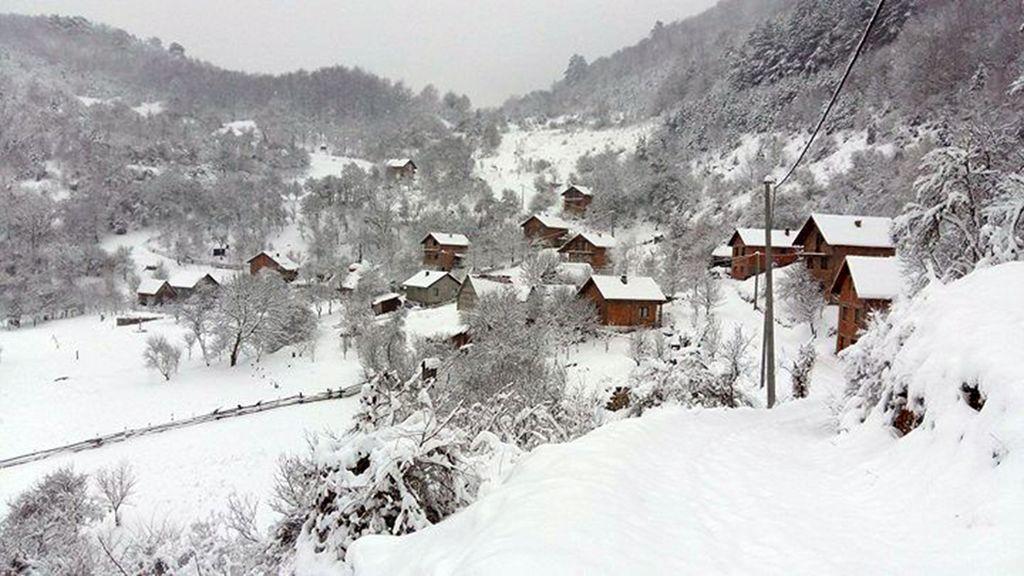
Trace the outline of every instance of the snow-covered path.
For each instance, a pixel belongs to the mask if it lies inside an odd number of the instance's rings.
[[[1024,560],[1019,551],[1008,556],[1007,539],[985,537],[986,522],[968,502],[956,499],[955,482],[935,477],[936,469],[919,457],[896,458],[887,447],[893,440],[884,434],[836,437],[827,407],[817,399],[785,404],[774,410],[665,410],[607,426],[571,444],[542,447],[525,460],[499,488],[463,512],[427,530],[400,538],[368,537],[356,543],[347,556],[360,576],[383,574],[764,574],[1005,573],[1009,565]],[[988,495],[990,506],[1014,499],[1004,491]]]

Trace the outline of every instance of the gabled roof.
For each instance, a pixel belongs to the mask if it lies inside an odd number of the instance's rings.
[[[492,294],[507,290],[514,292],[519,300],[524,300],[529,293],[529,288],[522,284],[517,284],[510,282],[503,282],[478,276],[469,275],[463,283],[463,286],[471,286],[478,297],[481,297],[488,294]]]
[[[371,306],[375,305],[391,300],[396,299],[400,299],[401,297],[398,293],[389,292],[376,297],[371,302]]]
[[[812,213],[802,227],[797,235],[797,244],[803,244],[813,225],[819,230],[823,238],[829,245],[839,246],[894,248],[890,232],[893,219],[885,217],[874,217],[851,215],[841,215]]]
[[[415,168],[415,163],[411,159],[407,158],[398,158],[396,159],[390,159],[385,162],[385,165],[390,168],[400,168],[404,167],[409,164],[412,164]]]
[[[854,288],[859,298],[867,300],[892,300],[904,291],[907,286],[897,257],[883,257],[855,256],[851,255],[846,257],[830,288],[830,293],[837,294],[841,291],[842,283],[847,275],[851,277]]]
[[[274,253],[272,254],[266,251],[262,251],[251,258],[246,262],[251,262],[261,255],[265,255],[279,265],[284,271],[298,271],[300,265],[287,256],[279,253]]]
[[[728,245],[722,245],[714,248],[712,252],[712,257],[732,257],[732,248]]]
[[[664,302],[668,300],[654,279],[646,276],[634,276],[594,275],[581,287],[580,292],[584,291],[589,284],[593,283],[601,295],[607,300],[630,301],[651,301]]]
[[[765,229],[761,228],[737,228],[730,239],[729,244],[731,246],[735,245],[737,240],[741,241],[744,245],[748,246],[761,247],[765,246]],[[786,248],[790,248],[794,246],[797,235],[795,231],[789,229],[779,230],[773,230],[771,235],[773,247]]]
[[[137,291],[138,294],[143,295],[156,295],[168,282],[165,280],[150,278],[143,278],[140,282]]]
[[[213,276],[206,271],[200,270],[185,270],[174,273],[169,279],[168,282],[172,288],[194,289],[203,278],[207,278],[215,284],[220,284]]]
[[[457,278],[448,272],[432,270],[421,270],[403,282],[403,287],[426,288],[432,286],[446,276],[449,277],[458,284],[461,284]]]
[[[534,219],[538,220],[542,225],[548,228],[569,230],[570,224],[563,219],[545,214],[536,214],[529,217],[529,218],[522,222],[521,226],[525,226],[529,222]]]
[[[433,237],[435,241],[442,245],[459,246],[469,247],[470,242],[466,236],[462,234],[433,232],[429,232],[421,241],[422,244],[429,238]]]
[[[568,240],[559,250],[560,251],[564,250],[570,243],[578,237],[581,237],[588,242],[598,248],[612,248],[616,246],[616,239],[612,236],[604,233],[586,232],[580,232]]]
[[[582,186],[573,184],[570,184],[565,188],[561,194],[563,196],[569,192],[574,189],[584,196],[592,196],[593,194],[591,190],[587,187]]]

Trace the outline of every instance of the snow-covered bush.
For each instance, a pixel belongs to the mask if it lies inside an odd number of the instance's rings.
[[[810,377],[816,358],[816,352],[812,341],[801,345],[796,358],[793,361],[789,370],[791,374],[792,384],[792,394],[794,398],[806,398],[809,392]]]
[[[171,344],[163,335],[154,335],[147,339],[146,346],[143,355],[147,367],[157,370],[165,379],[169,381],[172,375],[177,372],[181,354],[181,349]]]

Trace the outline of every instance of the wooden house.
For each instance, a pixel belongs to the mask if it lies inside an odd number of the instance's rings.
[[[374,298],[371,302],[371,308],[375,316],[377,316],[395,311],[402,307],[401,295],[394,293],[387,293]]]
[[[169,285],[174,289],[176,298],[181,299],[187,299],[198,290],[204,288],[212,290],[219,288],[220,284],[210,273],[202,271],[196,271],[186,270],[174,273],[168,281]]]
[[[579,217],[584,215],[593,198],[593,192],[588,188],[574,184],[570,184],[560,193],[563,201],[563,213]]]
[[[397,159],[390,159],[386,161],[384,166],[386,179],[397,181],[411,180],[415,177],[417,170],[416,164],[410,158],[401,158]]]
[[[517,298],[524,302],[529,289],[522,284],[516,285],[509,279],[469,275],[462,283],[457,293],[456,302],[457,309],[461,312],[467,312],[475,308],[480,298],[486,295],[497,293],[503,290],[507,290],[515,293]]]
[[[292,282],[298,277],[299,265],[288,257],[279,253],[275,253],[271,254],[265,251],[263,251],[248,260],[251,275],[257,275],[261,270],[268,269],[277,272],[287,282]]]
[[[836,275],[845,258],[852,255],[882,257],[892,256],[896,253],[890,234],[892,218],[824,214],[814,213],[807,220],[798,232],[795,243],[803,247],[802,255],[809,270],[826,287],[831,286]]]
[[[558,251],[566,261],[576,263],[587,263],[595,270],[603,270],[610,262],[608,250],[615,247],[616,241],[614,237],[603,233],[581,232],[572,237]]]
[[[537,214],[532,216],[521,224],[525,238],[532,244],[551,247],[560,245],[568,234],[571,226],[565,221],[559,218],[542,214]]]
[[[470,243],[467,237],[461,234],[430,232],[421,241],[423,248],[423,265],[438,270],[448,271],[462,266],[464,258],[469,249]]]
[[[765,271],[766,263],[765,230],[760,228],[737,228],[728,243],[732,250],[731,263],[731,274],[734,279],[742,280]],[[795,244],[796,234],[789,229],[772,231],[773,259],[776,268],[790,264],[798,258],[799,245]]]
[[[606,275],[593,275],[578,291],[579,296],[590,299],[594,303],[601,323],[608,326],[630,327],[651,326],[659,326],[662,321],[662,306],[667,300],[657,283],[651,277],[638,277]]]
[[[461,285],[460,281],[448,271],[422,270],[402,283],[405,290],[406,299],[427,306],[442,304],[455,299]]]
[[[869,313],[887,310],[892,300],[904,291],[905,286],[898,259],[894,257],[877,257],[852,255],[845,258],[839,269],[829,290],[830,295],[837,301],[839,306],[836,353],[856,342],[861,332],[865,328]]]
[[[150,278],[143,278],[140,283],[137,290],[138,304],[142,306],[161,306],[166,302],[173,300],[176,295],[175,291],[166,280],[162,280]]]

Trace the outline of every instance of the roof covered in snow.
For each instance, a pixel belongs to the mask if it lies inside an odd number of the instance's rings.
[[[426,242],[427,238],[433,237],[435,241],[442,245],[459,246],[470,246],[470,241],[464,234],[434,232],[429,232],[420,243]]]
[[[401,298],[399,294],[393,292],[389,292],[376,297],[371,301],[371,305],[376,305],[381,303],[387,301],[394,299],[399,299]]]
[[[504,282],[473,275],[467,277],[465,284],[470,284],[478,297],[499,292],[503,290],[514,291],[519,299],[524,299],[529,293],[529,287],[522,284],[517,284],[510,282]]]
[[[607,300],[644,301],[668,301],[658,285],[653,278],[644,276],[593,275],[581,290],[586,287],[592,281],[601,295]]]
[[[812,213],[801,229],[797,237],[801,245],[813,225],[817,227],[825,241],[830,245],[838,246],[873,247],[890,248],[894,247],[890,233],[892,218],[849,215],[841,215]]]
[[[209,271],[203,270],[182,270],[172,274],[168,281],[171,286],[175,288],[180,288],[191,289],[195,288],[199,281],[208,276],[215,282],[218,282]]]
[[[262,251],[248,260],[250,262],[261,255],[265,255],[274,261],[283,269],[287,271],[296,271],[300,268],[299,264],[286,255],[275,252],[274,254],[266,251]]]
[[[598,248],[612,248],[616,246],[616,239],[612,236],[604,233],[590,232],[581,232],[572,237],[566,244],[567,245],[578,237],[581,237],[588,242]]]
[[[460,283],[458,279],[448,272],[433,270],[421,270],[403,282],[403,287],[426,288],[432,286],[446,276],[452,278],[456,283]]]
[[[740,240],[744,245],[757,247],[761,246],[765,246],[765,229],[761,228],[736,228],[734,233],[729,242],[730,246],[734,245],[736,240]],[[794,246],[797,235],[796,230],[786,229],[777,229],[772,231],[771,236],[773,247],[788,248]]]
[[[574,189],[584,196],[592,196],[593,194],[591,190],[587,187],[582,186],[573,184],[570,184],[563,190],[562,195],[564,195]]]
[[[415,165],[410,158],[396,158],[394,159],[390,159],[385,162],[385,165],[390,168],[402,168],[411,163]]]
[[[156,295],[162,287],[167,284],[166,280],[150,278],[143,278],[140,282],[137,291],[138,294],[143,295]]]
[[[851,255],[846,257],[842,266],[834,281],[831,291],[836,294],[841,288],[841,283],[847,273],[851,276],[858,297],[864,299],[891,300],[905,291],[906,283],[897,257],[880,257],[858,256]]]
[[[558,217],[545,214],[535,214],[523,222],[522,225],[524,225],[532,219],[536,219],[544,226],[548,228],[563,229],[567,230],[570,228],[570,224],[566,221]]]

